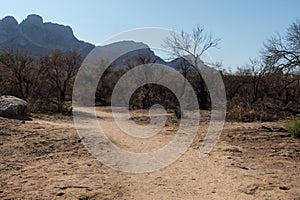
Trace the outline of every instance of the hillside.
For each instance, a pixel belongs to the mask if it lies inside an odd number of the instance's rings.
[[[72,50],[76,50],[83,54],[83,55],[87,55],[94,47],[94,45],[83,41],[78,40],[74,35],[71,27],[53,23],[49,22],[44,22],[42,17],[34,14],[29,16],[19,24],[15,18],[11,16],[8,16],[0,20],[0,50],[13,50],[24,51],[31,55],[36,56],[52,53],[50,52],[54,50],[59,49],[65,51]]]

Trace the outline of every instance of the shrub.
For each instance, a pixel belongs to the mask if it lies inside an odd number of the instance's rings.
[[[178,120],[179,119],[182,117],[182,112],[180,107],[176,107],[175,112],[175,114]]]
[[[253,122],[258,121],[262,122],[269,121],[275,121],[279,119],[278,114],[273,111],[253,106],[238,104],[236,105],[231,105],[229,106],[227,114],[226,119],[230,121],[249,122]]]
[[[69,102],[65,102],[63,105],[61,110],[62,114],[67,115],[72,115],[72,104],[70,100]]]
[[[300,120],[296,117],[295,116],[292,120],[286,123],[285,127],[287,130],[291,135],[292,136],[298,138],[300,138]]]

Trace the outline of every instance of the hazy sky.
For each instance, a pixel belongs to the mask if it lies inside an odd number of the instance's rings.
[[[42,16],[45,22],[49,21],[71,26],[77,38],[97,45],[108,38],[121,32],[136,28],[149,27],[159,27],[177,30],[191,31],[196,24],[199,24],[216,37],[221,39],[220,48],[211,50],[209,53],[214,61],[222,61],[225,68],[230,66],[232,69],[247,63],[249,59],[257,56],[265,40],[277,32],[284,33],[289,24],[295,20],[300,18],[300,0],[250,0],[184,0],[181,1],[177,0],[126,0],[105,0],[107,1],[95,0],[76,1],[72,0],[29,0],[23,1],[15,0],[1,1],[0,18],[10,15],[15,17],[20,23],[28,14],[38,14]]]

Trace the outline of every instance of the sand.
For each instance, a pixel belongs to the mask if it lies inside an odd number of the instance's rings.
[[[216,145],[207,157],[199,159],[199,148],[202,143],[208,126],[209,111],[201,111],[201,120],[198,132],[192,144],[185,154],[172,164],[162,169],[151,172],[138,174],[121,172],[110,168],[104,165],[91,155],[85,147],[77,134],[73,121],[72,116],[36,114],[31,114],[31,120],[23,120],[0,118],[0,199],[7,199],[150,199],[269,199],[300,199],[300,140],[289,136],[290,135],[280,129],[284,122],[248,123],[226,122],[223,132]],[[161,132],[151,139],[136,139],[122,133],[115,124],[109,107],[97,107],[98,122],[109,131],[106,132],[111,141],[121,148],[134,152],[149,152],[162,147],[172,140],[177,131],[179,121],[169,112],[167,124]],[[132,120],[139,124],[146,124],[149,120],[146,110],[136,110],[131,112]]]

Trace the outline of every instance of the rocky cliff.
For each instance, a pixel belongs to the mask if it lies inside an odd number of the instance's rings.
[[[71,27],[53,23],[49,22],[43,22],[42,16],[34,15],[30,15],[19,24],[14,17],[8,16],[0,20],[0,50],[14,50],[25,51],[31,55],[37,56],[49,53],[56,49],[60,49],[65,51],[72,50],[76,50],[85,55],[93,49],[95,45],[78,40],[74,35]]]

